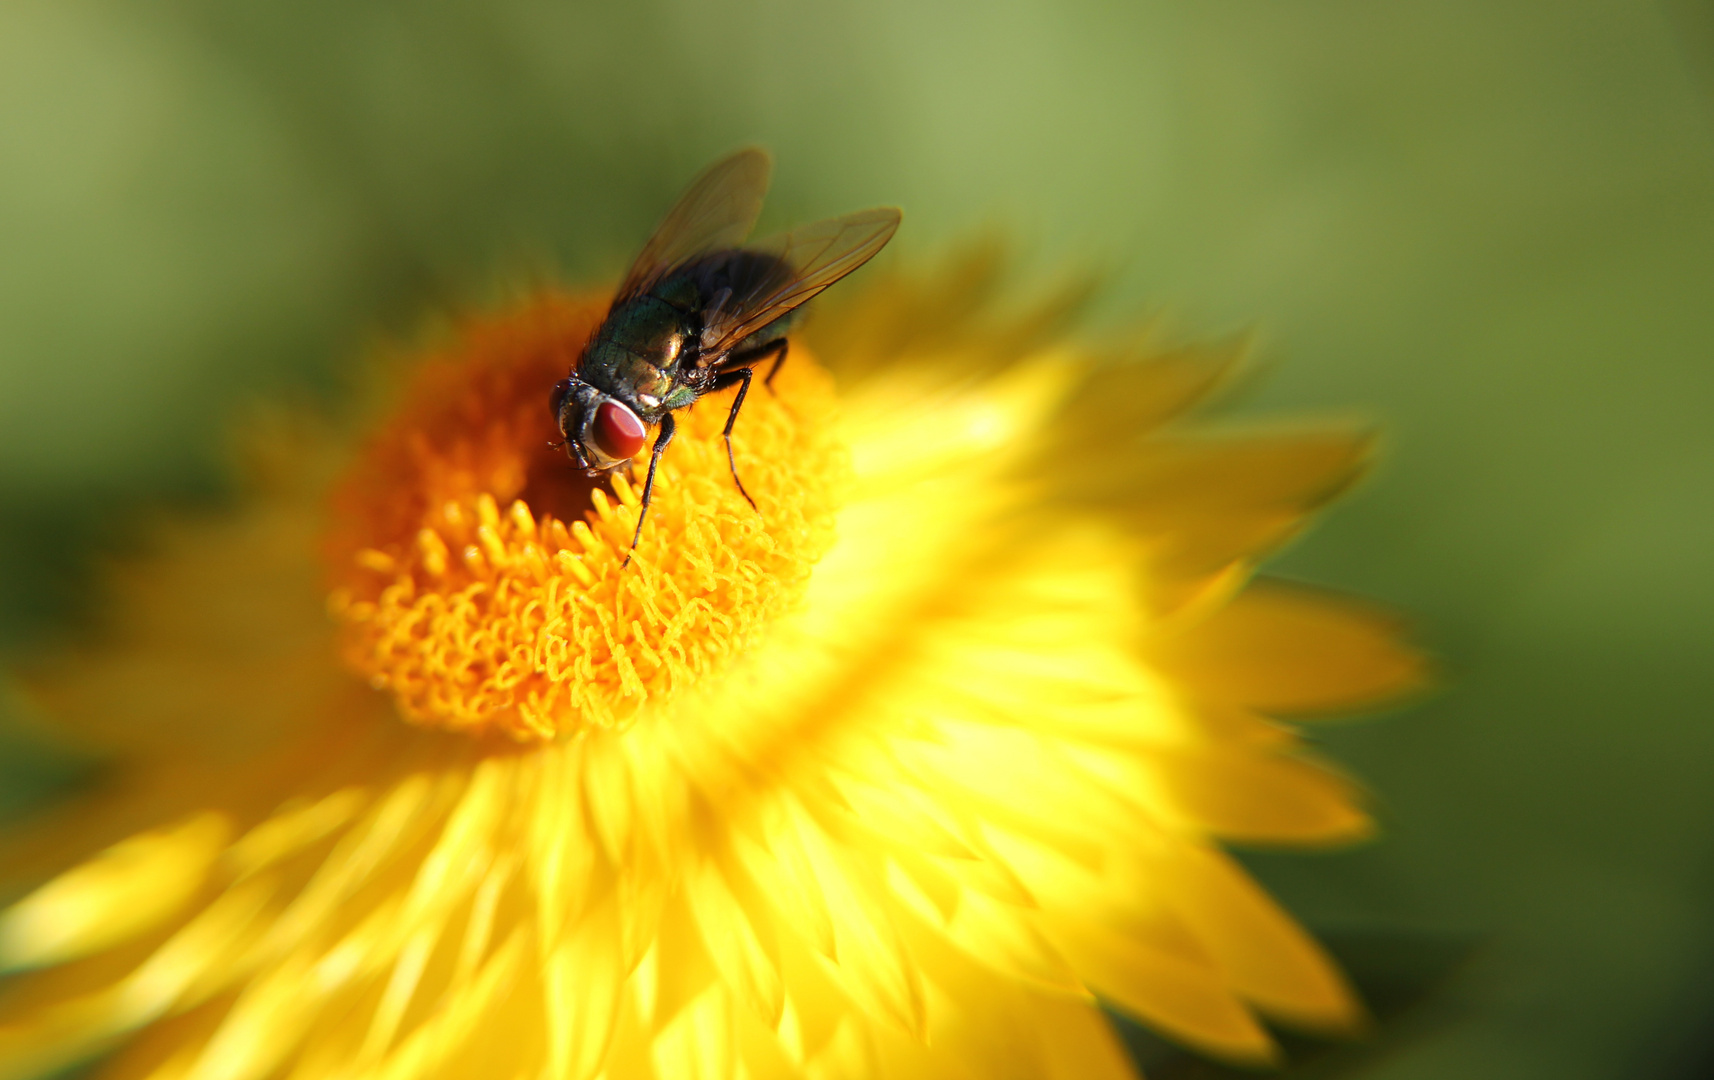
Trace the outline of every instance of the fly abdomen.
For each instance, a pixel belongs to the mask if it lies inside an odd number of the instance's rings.
[[[757,299],[786,285],[793,276],[793,266],[781,257],[770,253],[743,249],[735,249],[713,253],[687,264],[677,276],[688,278],[695,283],[703,303],[707,304],[724,291],[731,297],[725,306],[751,307]]]

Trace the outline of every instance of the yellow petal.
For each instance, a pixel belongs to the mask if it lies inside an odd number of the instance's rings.
[[[130,1026],[184,1009],[221,989],[243,947],[255,937],[254,924],[275,889],[274,882],[252,878],[230,889],[187,923],[119,985],[121,1005],[117,1014]]]
[[[600,1070],[616,1025],[621,1003],[621,987],[625,977],[617,915],[611,898],[591,910],[543,960],[546,994],[544,1023],[548,1038],[551,1075],[569,1080],[587,1080]]]
[[[1357,789],[1344,777],[1301,756],[1262,756],[1252,749],[1239,752],[1214,748],[1162,748],[1148,758],[1148,768],[1158,785],[1167,792],[1173,809],[1185,820],[1224,839],[1245,842],[1337,843],[1362,839],[1372,832],[1372,822],[1361,809]]]
[[[831,958],[836,958],[836,937],[832,919],[813,868],[806,855],[798,831],[815,828],[793,803],[783,799],[772,802],[764,843],[755,843],[741,836],[736,839],[735,848],[740,861],[778,912],[783,923],[812,947]]]
[[[1091,1005],[1038,994],[1030,1003],[1029,1012],[1040,1035],[1048,1080],[1135,1080],[1137,1074],[1128,1055],[1105,1017]]]
[[[659,1077],[687,1080],[730,1080],[734,1075],[736,1035],[729,996],[723,987],[715,986],[706,991],[678,1015],[669,1026],[655,1037],[650,1054]]]
[[[588,805],[590,819],[610,862],[622,863],[629,855],[634,805],[626,760],[619,746],[612,741],[600,738],[587,741],[583,758],[582,791]]]
[[[231,833],[230,823],[224,815],[207,811],[173,827],[140,834],[120,842],[47,883],[0,914],[0,971],[60,963],[108,948],[152,928],[178,911],[202,884]]]
[[[1327,1033],[1350,1034],[1363,1025],[1363,1010],[1329,958],[1311,938],[1223,853],[1207,847],[1184,847],[1172,868],[1176,881],[1170,896],[1182,919],[1194,929],[1207,951],[1224,967],[1238,992],[1265,1012],[1299,1026]]]
[[[367,794],[359,788],[346,788],[307,804],[285,808],[250,830],[227,850],[226,859],[236,877],[253,874],[292,855],[344,825],[361,809]]]
[[[1243,704],[1267,712],[1291,714],[1362,709],[1424,687],[1428,671],[1422,656],[1404,646],[1398,619],[1372,606],[1320,590],[1273,581],[1259,581],[1194,625],[1150,640],[1146,645],[1148,661],[1195,696]]]
[[[681,892],[663,915],[653,951],[640,969],[648,972],[654,984],[648,996],[653,1000],[639,1003],[646,1020],[657,1030],[664,1027],[720,979],[703,944],[700,931],[685,905],[686,896]]]
[[[1221,1058],[1251,1065],[1272,1063],[1277,1053],[1271,1038],[1228,985],[1218,967],[1197,962],[1093,922],[1066,919],[1055,923],[1052,932],[1056,943],[1097,993],[1166,1035],[1185,1041]]]
[[[1179,437],[1151,440],[1129,455],[1114,455],[1101,467],[1090,468],[1073,500],[1116,516],[1125,523],[1146,556],[1142,595],[1152,610],[1172,613],[1239,564],[1249,564],[1298,532],[1306,515],[1346,489],[1367,467],[1374,441],[1366,431],[1324,431],[1203,438]]]
[[[883,883],[869,880],[860,867],[846,862],[831,846],[812,845],[807,848],[835,923],[838,962],[822,961],[831,977],[851,999],[872,1016],[892,1022],[907,1032],[921,1033],[925,1020],[923,991],[919,972],[888,912]]]
[[[514,933],[488,960],[470,982],[460,984],[459,993],[449,996],[444,1006],[425,1019],[371,1074],[375,1080],[409,1080],[432,1075],[471,1075],[477,1071],[495,1068],[494,1053],[471,1053],[471,1044],[479,1042],[485,1033],[493,1040],[496,1014],[503,1015],[506,995],[521,968],[526,954],[522,933]]]
[[[1133,460],[1116,462],[1107,481],[1115,485],[1107,497],[1126,518],[1153,530],[1170,529],[1181,514],[1243,513],[1264,515],[1281,512],[1302,513],[1323,504],[1347,488],[1366,467],[1373,450],[1373,435],[1363,431],[1344,432],[1321,430],[1311,432],[1152,440]]]
[[[947,938],[978,960],[1010,978],[1037,988],[1077,997],[1087,997],[1087,992],[1075,971],[1038,929],[1033,912],[997,902],[978,893],[966,892],[961,897],[956,914],[943,929]]]
[[[1109,357],[1104,364],[1091,370],[1068,399],[1062,414],[1066,417],[1050,435],[1040,459],[1056,467],[1073,454],[1091,454],[1098,459],[1111,455],[1134,455],[1140,438],[1206,396],[1234,372],[1247,350],[1247,342],[1237,341],[1213,347],[1192,346],[1164,350],[1145,339],[1136,349]]]
[[[784,1002],[778,955],[772,921],[754,887],[735,866],[722,868],[708,860],[685,879],[686,900],[701,932],[704,947],[729,989],[770,1026],[777,1024]]]
[[[228,1012],[187,1075],[193,1080],[257,1080],[270,1074],[295,1049],[321,1011],[333,986],[323,979],[317,966],[300,958],[249,984]]]

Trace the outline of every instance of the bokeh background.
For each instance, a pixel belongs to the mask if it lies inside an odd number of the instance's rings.
[[[139,507],[221,499],[223,430],[237,405],[256,396],[333,399],[353,359],[377,341],[408,335],[425,312],[475,303],[523,275],[612,276],[693,171],[742,141],[768,144],[780,162],[766,226],[892,201],[908,210],[894,259],[926,258],[974,232],[1000,227],[1015,240],[1023,278],[1097,264],[1111,277],[1096,323],[1165,309],[1186,332],[1259,331],[1266,367],[1235,408],[1379,417],[1391,434],[1381,470],[1275,569],[1381,598],[1409,612],[1448,676],[1443,693],[1390,719],[1325,729],[1326,745],[1376,787],[1386,832],[1378,843],[1340,854],[1251,856],[1255,869],[1348,959],[1382,1017],[1375,1042],[1330,1053],[1303,1047],[1296,1072],[1367,1077],[1688,1077],[1714,1074],[1714,131],[1714,8],[1705,0],[895,0],[574,3],[543,0],[159,0],[9,0],[0,7],[0,654],[21,658],[77,635],[100,606],[92,558],[125,548]],[[12,726],[0,746],[0,815],[15,823],[77,783],[83,768]],[[1156,1076],[1215,1075],[1139,1037]]]

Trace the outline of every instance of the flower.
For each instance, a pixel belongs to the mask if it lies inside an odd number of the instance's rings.
[[[773,392],[752,393],[735,433],[736,465],[757,506],[738,495],[719,436],[729,399],[716,395],[687,411],[629,568],[638,489],[622,475],[595,489],[557,452],[543,399],[601,317],[600,299],[548,292],[463,327],[369,430],[328,498],[317,480],[343,444],[303,423],[278,422],[255,437],[259,492],[240,513],[164,527],[152,558],[122,569],[111,640],[32,678],[41,707],[125,766],[38,843],[41,860],[98,849],[0,914],[0,964],[19,973],[0,1032],[0,1075],[27,1077],[110,1049],[112,1075],[169,1078],[353,1077],[1132,1076],[1098,1001],[1216,1057],[1262,1063],[1275,1053],[1262,1019],[1330,1034],[1360,1027],[1361,1010],[1324,954],[1224,853],[1221,842],[1323,845],[1370,830],[1354,784],[1310,754],[1285,718],[1366,708],[1418,685],[1423,670],[1387,618],[1355,602],[1252,576],[1256,563],[1364,468],[1368,436],[1339,430],[1213,435],[1177,424],[1230,371],[1237,349],[1169,348],[1145,340],[1102,352],[1065,342],[1059,301],[999,319],[989,257],[930,282],[885,281],[795,345]]]

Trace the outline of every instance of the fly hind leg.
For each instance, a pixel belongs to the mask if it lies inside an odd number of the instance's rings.
[[[788,354],[789,344],[787,340],[783,338],[778,341],[778,350],[768,374],[764,380],[765,387],[773,394],[773,382]]]
[[[732,431],[751,384],[754,372],[747,366],[723,372],[715,379],[711,387],[711,392],[717,392],[735,385],[739,386],[724,427],[723,434],[732,476],[739,491],[753,508],[757,509],[756,504],[745,488],[737,472],[731,437]]]
[[[731,407],[723,432],[732,476],[739,491],[755,510],[757,505],[745,488],[737,472],[731,438],[732,431],[753,379],[754,368],[772,354],[773,363],[763,383],[772,392],[772,382],[787,354],[789,346],[786,338],[781,338],[731,355],[726,362],[730,366],[714,379],[709,391],[717,392],[739,384],[739,389]]]
[[[772,354],[773,362],[767,375],[764,380],[764,385],[773,393],[773,382],[789,351],[789,341],[784,337],[734,354],[726,362],[731,365],[742,365],[747,368],[757,366]]]

